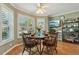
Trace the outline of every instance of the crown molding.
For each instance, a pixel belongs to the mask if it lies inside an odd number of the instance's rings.
[[[52,17],[64,15],[72,13],[79,12],[79,10],[73,10],[75,11],[70,11],[58,14],[51,16]]]

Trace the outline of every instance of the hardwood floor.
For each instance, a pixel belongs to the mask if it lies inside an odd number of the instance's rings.
[[[18,52],[19,54],[22,50],[23,46],[21,45],[19,46],[18,46],[14,48],[5,55],[18,55]]]
[[[79,44],[75,44],[63,42],[58,42],[57,49],[58,53],[55,55],[79,55]],[[6,54],[9,55],[18,55],[21,51],[22,53],[22,50],[23,46],[21,45],[17,47],[16,47]]]
[[[58,44],[57,51],[58,49],[58,54],[63,55],[79,55],[79,44],[68,43],[64,42],[59,42]]]

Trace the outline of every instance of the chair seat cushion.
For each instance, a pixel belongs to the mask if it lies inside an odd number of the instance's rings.
[[[47,41],[43,41],[43,45],[49,46],[53,46],[55,44],[50,40],[45,40]]]
[[[28,40],[26,44],[27,47],[31,48],[35,46],[36,44],[37,46],[37,42],[35,41],[30,41]]]

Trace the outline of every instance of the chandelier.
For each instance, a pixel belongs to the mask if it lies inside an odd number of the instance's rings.
[[[39,3],[38,2],[37,7],[36,13],[38,14],[42,14],[46,12],[46,7],[48,7],[42,4],[43,3]]]

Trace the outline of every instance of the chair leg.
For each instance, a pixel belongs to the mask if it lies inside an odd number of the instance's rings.
[[[56,48],[55,47],[56,55],[58,52]]]
[[[31,49],[30,47],[29,55],[31,55]]]
[[[51,53],[53,56],[54,51],[51,46]]]
[[[38,53],[39,51],[38,46],[36,46]]]
[[[49,47],[47,45],[45,50],[46,52],[46,54],[49,54]]]
[[[56,55],[58,53],[56,48],[53,48],[53,53],[56,52]]]
[[[49,47],[50,51],[49,50],[50,53],[49,54],[53,55],[54,49],[53,51],[52,47]]]
[[[46,49],[48,52],[48,47],[46,45]]]
[[[25,50],[25,47],[24,47],[22,52],[22,56]]]

